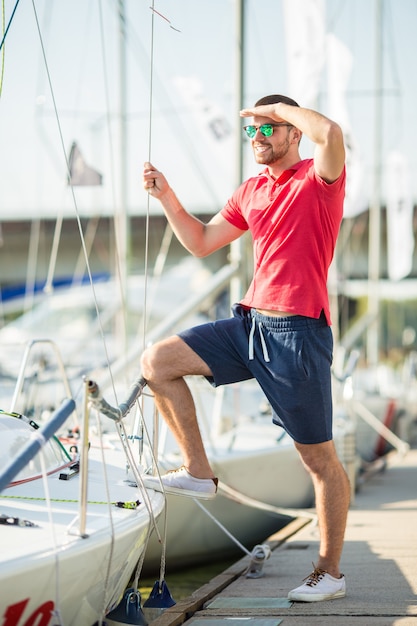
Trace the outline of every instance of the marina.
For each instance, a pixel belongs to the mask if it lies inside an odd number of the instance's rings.
[[[383,67],[396,67],[394,43],[412,40],[414,5],[401,10],[387,1],[336,3],[330,0],[205,2],[178,1],[157,9],[124,0],[109,4],[64,0],[52,8],[46,0],[30,4],[6,0],[2,46],[8,40],[1,86],[2,221],[0,225],[0,587],[0,626],[193,626],[294,626],[417,626],[417,328],[416,324],[417,280],[415,181],[407,178],[413,167],[413,124],[407,122],[411,52],[402,50],[397,83]],[[337,453],[351,482],[351,501],[342,564],[348,595],[333,602],[294,603],[286,597],[315,566],[320,539],[312,481],[288,433],[272,423],[272,407],[254,379],[212,388],[202,375],[187,378],[210,467],[219,479],[217,496],[207,503],[157,491],[143,481],[186,463],[157,407],[141,356],[146,347],[185,328],[227,317],[248,288],[254,268],[251,240],[245,236],[201,259],[184,250],[158,203],[140,186],[141,163],[150,161],[168,175],[186,208],[206,224],[224,205],[234,189],[253,173],[252,149],[237,113],[263,94],[278,90],[338,121],[343,131],[349,177],[343,218],[328,279],[334,345],[332,370],[333,436]],[[313,155],[307,136],[302,143],[302,159]],[[407,142],[399,141],[403,123],[408,129]]]
[[[295,603],[287,601],[287,591],[299,585],[316,557],[318,542],[318,530],[315,523],[300,517],[267,540],[272,550],[271,557],[264,563],[264,577],[249,580],[243,574],[248,565],[248,556],[241,559],[151,622],[152,626],[178,626],[182,624],[208,626],[233,626],[244,624],[260,626],[413,626],[417,623],[417,449],[413,448],[403,457],[396,453],[389,456],[385,470],[375,474],[366,481],[355,496],[349,512],[342,566],[347,584],[347,597],[325,602]]]

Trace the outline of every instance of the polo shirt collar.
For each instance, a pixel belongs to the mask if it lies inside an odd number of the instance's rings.
[[[267,177],[270,182],[274,183],[283,184],[289,180],[293,176],[295,172],[299,170],[302,165],[303,161],[301,160],[290,168],[286,170],[285,169],[277,180],[269,173],[269,169],[267,168],[261,173]]]

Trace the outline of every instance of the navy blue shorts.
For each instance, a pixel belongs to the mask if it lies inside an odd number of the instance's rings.
[[[284,428],[296,442],[304,444],[321,443],[332,439],[332,413],[331,370],[333,347],[333,335],[323,315],[318,319],[301,316],[275,317],[264,316],[253,309],[248,309],[238,304],[232,307],[233,317],[200,325],[179,333],[180,337],[207,363],[213,375],[207,379],[215,387],[221,385],[255,378],[272,406],[274,423]]]

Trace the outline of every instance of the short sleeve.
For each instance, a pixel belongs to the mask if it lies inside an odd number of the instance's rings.
[[[237,202],[237,193],[235,193],[228,201],[225,206],[221,211],[221,215],[230,223],[241,230],[248,230],[249,226],[243,215]]]

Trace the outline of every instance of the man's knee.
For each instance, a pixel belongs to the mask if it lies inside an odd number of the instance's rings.
[[[178,336],[173,336],[157,343],[151,346],[144,351],[141,360],[141,369],[143,377],[150,383],[161,382],[168,380],[174,380],[189,375],[196,375],[211,376],[211,370],[202,358],[196,353]]]
[[[141,358],[141,369],[143,377],[150,383],[155,382],[176,379],[193,372],[187,370],[187,365],[189,360],[188,355],[190,350],[182,340],[176,336],[166,338],[145,349]]]
[[[142,354],[140,362],[142,375],[148,382],[154,380],[156,376],[158,371],[159,349],[159,344],[155,344],[147,348],[146,348]]]
[[[300,455],[302,461],[308,471],[314,474],[320,475],[322,474],[339,462],[336,453],[333,441],[329,441],[321,444],[302,444],[294,443]]]

